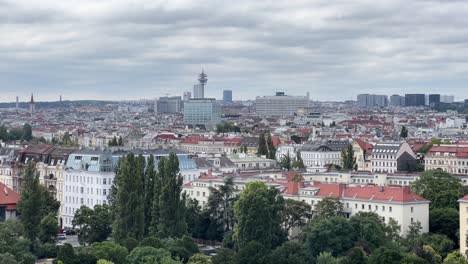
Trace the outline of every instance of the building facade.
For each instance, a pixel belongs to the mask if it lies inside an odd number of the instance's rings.
[[[425,95],[423,94],[405,94],[405,106],[414,106],[416,107],[421,106],[425,106]]]
[[[468,175],[468,145],[435,145],[428,151],[425,157],[425,170],[434,170],[439,169],[454,175]]]
[[[384,107],[388,106],[388,98],[386,95],[366,94],[359,94],[357,97],[357,105],[360,107]]]
[[[308,107],[309,102],[309,98],[306,96],[292,96],[286,95],[282,92],[277,92],[275,96],[266,96],[256,97],[256,103],[255,101],[256,109],[256,114],[260,116],[294,116],[294,115],[298,108],[304,107]]]
[[[189,125],[196,126],[200,125],[209,126],[213,126],[221,122],[221,118],[222,114],[221,106],[213,99],[193,99],[188,101],[184,105],[184,115],[183,120],[184,124]]]
[[[389,105],[394,107],[398,107],[405,106],[405,98],[404,96],[396,95],[391,95]]]
[[[343,149],[345,149],[350,143],[347,141],[328,141],[323,143],[311,142],[304,144],[300,149],[300,153],[304,164],[308,171],[322,171],[328,168],[326,166],[333,165],[342,166],[342,159],[341,154]]]
[[[232,103],[232,90],[224,90],[223,93],[223,103]]]
[[[182,109],[182,98],[179,96],[174,96],[172,97],[160,97],[156,103],[157,107],[157,113],[180,113]]]
[[[409,144],[405,142],[387,142],[383,143],[379,143],[375,144],[372,150],[371,160],[372,172],[383,172],[392,173],[400,171],[407,171],[409,172],[416,171],[416,155],[412,150]]]

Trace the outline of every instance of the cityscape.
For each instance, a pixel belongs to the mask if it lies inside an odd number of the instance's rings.
[[[454,42],[449,48],[463,55],[464,43],[440,32],[447,39],[434,41],[433,52],[425,53],[428,36],[420,37],[435,22],[428,19],[436,16],[459,35],[465,33],[461,27],[468,5],[456,1],[409,4],[418,15],[414,20],[425,25],[424,29],[402,38],[403,31],[415,27],[395,14],[408,12],[399,1],[384,1],[380,4],[357,1],[355,8],[338,2],[332,4],[294,3],[236,3],[231,11],[215,2],[205,9],[192,1],[157,4],[148,2],[131,5],[125,1],[73,4],[49,2],[42,5],[25,0],[0,2],[0,32],[8,32],[12,38],[0,46],[0,56],[12,52],[0,66],[0,165],[0,263],[109,264],[387,264],[399,263],[468,264],[468,96],[465,77],[468,62],[453,58],[444,45]],[[312,51],[306,42],[336,40],[339,28],[356,38],[365,39],[366,53],[354,45],[337,47],[344,58],[340,62],[320,60],[316,53],[337,54],[326,45]],[[376,33],[367,27],[395,22],[388,45],[373,38]],[[25,28],[42,33],[25,44],[38,50],[16,53]],[[403,44],[406,38],[421,41],[421,50],[408,52]],[[61,49],[76,53],[76,40],[83,49],[78,60]],[[312,38],[300,33],[306,27],[318,35]],[[58,53],[36,47],[48,42]],[[210,18],[194,16],[196,6],[203,15],[214,15]],[[149,28],[157,28],[158,34],[147,36]],[[142,53],[156,61],[148,65]],[[129,36],[136,40],[130,46],[124,39]],[[264,41],[272,42],[268,49],[260,44]],[[147,42],[157,47],[157,51],[148,49]],[[353,61],[363,54],[367,61]],[[293,49],[283,58],[285,47]],[[442,57],[458,65],[439,61]],[[94,49],[100,53],[86,53]]]

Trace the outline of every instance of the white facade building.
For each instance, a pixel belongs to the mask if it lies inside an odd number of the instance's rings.
[[[277,92],[275,96],[268,96],[256,97],[256,114],[260,116],[293,116],[298,108],[308,107],[309,103],[309,98],[306,96],[290,96],[286,95],[282,92]]]

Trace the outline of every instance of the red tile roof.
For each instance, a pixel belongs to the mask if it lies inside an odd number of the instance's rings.
[[[428,154],[431,155],[435,154],[436,152],[440,152],[441,154],[446,153],[450,153],[455,154],[456,157],[463,158],[468,158],[468,147],[463,146],[463,147],[454,145],[456,146],[434,146],[429,150]]]
[[[361,148],[362,149],[367,152],[370,153],[373,148],[373,145],[367,142],[360,139],[355,139],[356,142]]]
[[[5,207],[6,205],[6,210],[16,210],[16,206],[20,198],[19,194],[15,192],[2,183],[0,183],[0,207]]]

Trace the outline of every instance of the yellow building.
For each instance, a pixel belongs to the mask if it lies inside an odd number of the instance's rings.
[[[360,139],[355,139],[352,144],[354,155],[356,159],[357,169],[359,171],[371,171],[371,163],[370,161],[371,153],[373,146],[373,145]]]
[[[458,200],[459,204],[459,223],[460,245],[460,253],[466,256],[467,247],[468,229],[468,195],[467,195],[462,198]]]

